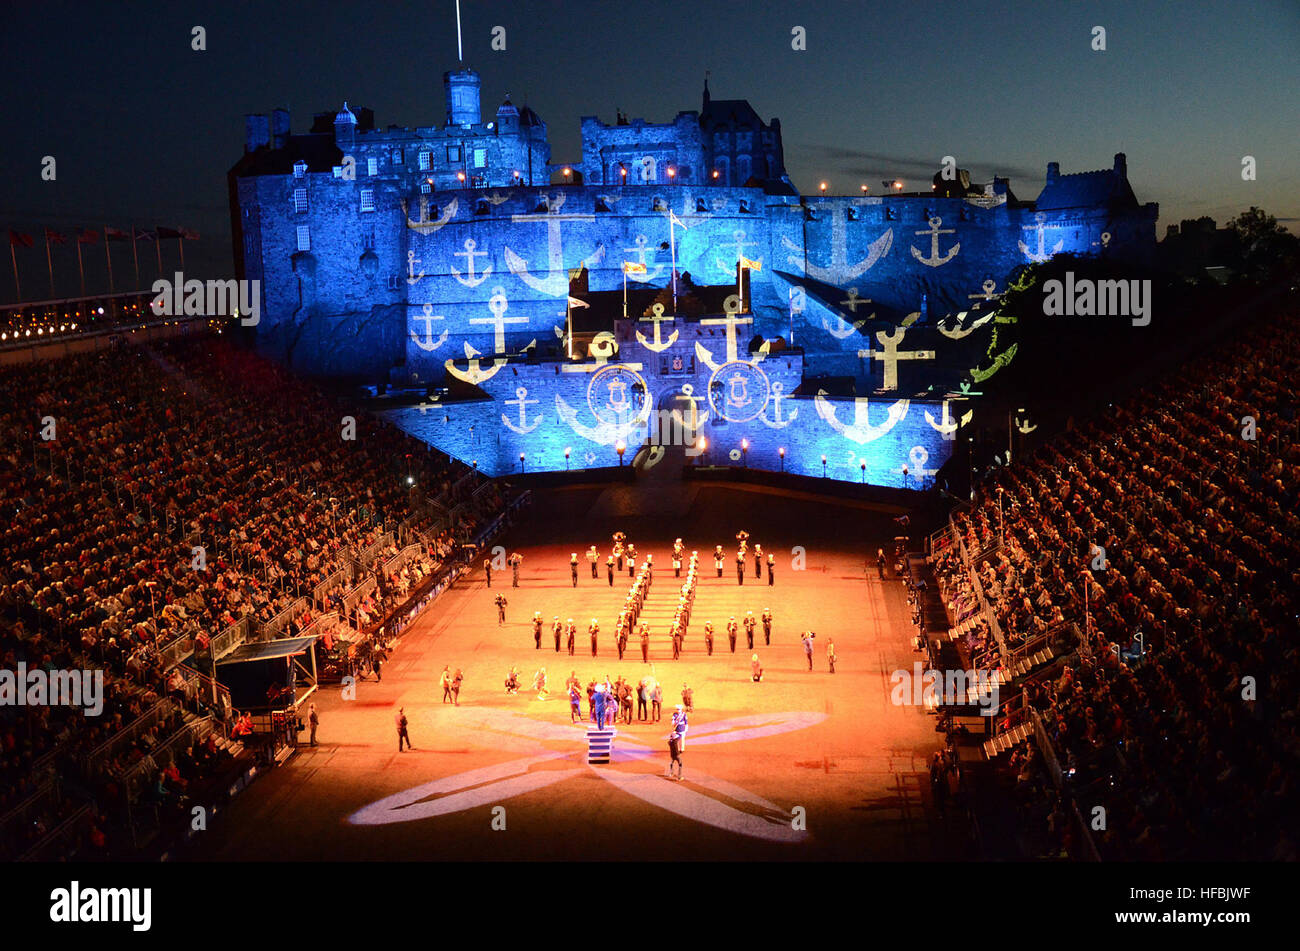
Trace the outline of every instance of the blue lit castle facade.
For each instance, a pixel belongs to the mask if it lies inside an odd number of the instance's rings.
[[[1064,252],[1143,260],[1154,254],[1156,206],[1137,204],[1120,154],[1108,170],[1062,176],[1054,162],[1036,202],[1019,201],[1004,178],[973,186],[964,172],[923,193],[849,196],[800,196],[785,172],[779,120],[764,122],[744,100],[713,100],[706,87],[701,111],[679,113],[671,123],[583,118],[581,162],[552,163],[544,121],[508,100],[484,123],[478,74],[460,69],[445,74],[446,120],[442,127],[377,129],[368,109],[318,115],[309,133],[291,135],[287,112],[248,117],[245,155],[228,174],[239,277],[261,280],[264,298],[257,333],[262,352],[307,373],[443,388],[439,401],[393,414],[399,425],[490,473],[610,465],[618,443],[635,449],[673,420],[713,463],[742,458],[750,465],[886,485],[925,487],[950,453],[981,383],[1015,357],[1014,346],[990,355],[996,328],[989,308],[1017,267]]]

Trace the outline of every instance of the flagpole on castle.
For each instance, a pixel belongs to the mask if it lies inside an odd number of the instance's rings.
[[[21,288],[16,261],[16,256],[14,250],[14,240],[11,232],[10,243],[11,258],[17,295],[17,299],[20,303],[22,299]]]
[[[52,261],[50,249],[49,234],[49,229],[45,227],[44,232],[45,246],[47,257],[47,267],[49,276],[50,296],[52,300],[56,297],[52,272]]]
[[[138,250],[136,230],[133,223],[130,230],[135,276],[135,286],[138,291],[140,284],[138,257]]]
[[[84,268],[83,264],[81,247],[82,241],[82,237],[86,232],[78,231],[76,238],[76,242],[78,261],[80,292],[80,296],[84,298],[85,294]]]
[[[105,242],[106,259],[110,288],[110,295],[115,294],[114,280],[111,259],[110,244],[107,231],[107,226],[103,226],[103,230]]]

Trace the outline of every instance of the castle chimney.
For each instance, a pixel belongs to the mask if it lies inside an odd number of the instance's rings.
[[[1059,176],[1059,162],[1048,162],[1047,169],[1046,182],[1050,184],[1056,180]]]
[[[271,125],[272,147],[277,150],[285,147],[290,133],[290,115],[287,109],[277,108],[271,113]]]
[[[246,132],[246,152],[250,152],[262,147],[268,146],[270,141],[270,128],[268,116],[264,114],[247,114],[245,118]]]
[[[1126,178],[1127,174],[1126,154],[1121,152],[1114,155],[1114,172],[1117,177]]]

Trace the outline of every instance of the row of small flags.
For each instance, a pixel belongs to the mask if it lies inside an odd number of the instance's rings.
[[[638,262],[624,261],[622,264],[622,270],[624,274],[643,274],[647,273],[647,266]],[[762,271],[761,263],[747,258],[741,255],[738,261],[739,267],[756,271]]]
[[[129,231],[108,227],[103,228],[103,236],[106,241],[154,241],[171,239],[182,240],[199,240],[199,232],[184,228],[171,228],[159,226],[152,230],[134,228]],[[75,229],[71,235],[45,227],[44,238],[47,244],[64,245],[70,236],[74,236],[79,244],[98,244],[102,235],[99,230],[85,229]],[[34,247],[36,239],[32,235],[9,229],[9,244],[14,247]]]

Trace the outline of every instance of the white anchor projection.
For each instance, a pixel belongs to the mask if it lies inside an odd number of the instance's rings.
[[[456,280],[464,286],[472,288],[479,286],[485,281],[492,271],[492,267],[490,263],[481,271],[476,273],[475,266],[475,258],[480,256],[489,257],[491,252],[485,251],[476,251],[477,243],[474,238],[466,238],[463,243],[464,252],[453,252],[453,257],[466,258],[467,262],[466,274],[464,275],[453,265],[451,271]]]
[[[459,198],[453,198],[443,210],[439,218],[435,221],[431,221],[428,216],[430,201],[428,196],[422,196],[419,200],[419,218],[414,220],[409,217],[408,204],[404,199],[399,202],[400,209],[406,218],[407,228],[423,235],[427,235],[440,229],[457,215]]]
[[[494,345],[493,364],[490,370],[482,368],[480,358],[481,354],[465,340],[464,345],[468,368],[462,370],[456,366],[453,359],[448,359],[444,365],[448,373],[466,382],[476,385],[494,376],[508,361],[505,344],[505,328],[507,324],[527,324],[527,317],[508,318],[504,316],[509,305],[502,286],[495,286],[488,306],[494,316],[490,318],[470,318],[469,324],[491,324],[494,328]],[[523,349],[536,345],[535,338]]]
[[[425,302],[422,306],[422,317],[412,319],[417,320],[423,320],[425,325],[423,339],[412,330],[410,334],[412,341],[421,349],[427,352],[431,352],[440,348],[447,341],[449,334],[449,329],[444,327],[441,335],[435,343],[432,333],[432,324],[434,320],[442,321],[446,319],[441,315],[433,315],[433,305]]]
[[[715,255],[714,265],[721,273],[734,279],[739,262],[741,257],[749,258],[762,268],[762,257],[752,258],[746,254],[744,248],[757,245],[758,241],[746,241],[747,232],[743,229],[738,229],[732,232],[733,243],[719,246],[723,249],[732,249],[735,253],[729,260]]]
[[[651,771],[618,768],[643,763],[661,751],[630,736],[620,736],[608,766],[596,767],[585,764],[585,727],[540,722],[502,709],[465,710],[457,719],[459,726],[505,735],[511,748],[529,753],[521,758],[437,779],[378,800],[347,817],[352,825],[373,826],[432,819],[494,804],[582,776],[597,776],[618,790],[684,818],[739,835],[780,843],[797,843],[807,840],[808,832],[792,828],[791,811],[727,781],[694,770],[688,782],[667,782],[656,767]],[[692,724],[689,736],[692,747],[742,741],[804,729],[825,721],[827,714],[811,712],[782,712],[733,718],[712,723]],[[547,743],[561,743],[569,749],[548,749]],[[751,807],[739,810],[729,801]]]
[[[769,419],[765,412],[761,411],[758,418],[769,428],[778,429],[787,427],[797,416],[798,411],[797,406],[787,418],[783,416],[781,406],[783,399],[789,399],[783,394],[784,383],[775,380],[771,384],[771,401],[773,405],[773,418]]]
[[[509,199],[513,195],[513,191],[507,191],[503,193],[494,190],[492,193],[482,198],[493,206],[499,206]]]
[[[416,257],[415,250],[408,250],[407,254],[408,266],[408,272],[407,281],[408,285],[413,285],[417,283],[426,276],[423,269],[416,275],[415,268],[416,264],[422,264],[421,258]]]
[[[868,245],[868,255],[853,265],[847,261],[847,209],[842,206],[837,206],[831,209],[831,264],[826,267],[815,265],[806,256],[805,248],[783,236],[782,240],[788,250],[799,253],[789,255],[788,260],[791,265],[805,271],[812,278],[841,287],[862,275],[891,249],[893,237],[892,227],[887,229],[878,239]]]
[[[640,318],[639,323],[654,322],[654,337],[653,341],[648,340],[640,330],[636,330],[636,338],[641,345],[654,352],[660,352],[668,348],[678,339],[679,333],[675,328],[667,340],[663,340],[661,336],[661,324],[666,321],[671,323],[675,321],[674,317],[664,315],[664,305],[656,301],[651,308],[652,316]]]
[[[561,367],[563,372],[592,374],[587,393],[588,406],[599,425],[589,426],[579,420],[577,411],[570,406],[558,392],[555,396],[556,408],[559,416],[578,436],[602,445],[612,445],[627,438],[631,433],[648,421],[651,409],[651,398],[648,385],[640,373],[642,363],[610,363],[617,350],[617,341],[612,333],[605,330],[594,337],[587,350],[594,362],[589,364],[566,364]],[[634,411],[632,402],[628,398],[628,389],[638,389],[642,395],[641,406]]]
[[[690,412],[690,421],[686,420],[679,409],[672,409],[671,415],[682,432],[693,439],[699,428],[709,419],[709,413],[706,408],[701,414],[699,403],[704,402],[705,398],[694,395],[694,388],[692,384],[685,383],[678,394],[673,397],[674,401],[688,403]]]
[[[982,293],[967,295],[968,299],[986,301],[991,301],[998,298],[1002,295],[996,291],[996,281],[990,278],[985,280],[982,285]]]
[[[823,326],[834,338],[842,340],[859,331],[867,322],[875,317],[874,311],[863,319],[850,322],[835,314],[833,325],[824,313],[822,319]],[[859,305],[873,303],[870,299],[858,297],[858,288],[851,287],[847,289],[847,298],[839,303],[848,308],[855,316]]]
[[[910,405],[910,399],[897,400],[890,406],[885,420],[878,424],[871,424],[869,417],[871,399],[866,397],[857,397],[854,401],[854,421],[850,424],[838,420],[836,406],[827,399],[826,390],[819,390],[814,400],[819,416],[837,432],[856,443],[863,444],[879,439],[890,431],[907,416]]]
[[[511,216],[512,223],[545,223],[547,227],[548,261],[546,269],[550,276],[540,278],[530,273],[528,262],[508,246],[504,246],[504,256],[510,272],[530,287],[550,296],[568,297],[568,272],[564,262],[561,228],[563,222],[595,222],[595,214],[558,214],[567,199],[565,192],[552,196],[543,195],[542,200],[548,210],[537,214],[516,214]],[[578,267],[588,266],[603,260],[605,249],[603,242],[587,257],[579,260]]]
[[[657,249],[649,246],[647,236],[643,233],[639,233],[634,240],[634,247],[622,248],[624,252],[637,255],[637,263],[646,268],[645,273],[626,273],[627,279],[635,282],[646,283],[660,277],[664,268],[664,263],[656,261],[652,264],[646,260],[647,254],[657,257]]]
[[[1017,241],[1021,252],[1031,261],[1040,263],[1049,260],[1051,256],[1061,251],[1063,247],[1063,238],[1057,242],[1050,252],[1045,251],[1045,235],[1047,214],[1043,212],[1036,212],[1035,217],[1036,225],[1021,226],[1021,231],[1036,231],[1037,237],[1037,246],[1036,251],[1032,251],[1024,240]]]
[[[929,477],[937,474],[938,470],[925,468],[929,458],[929,452],[924,446],[913,446],[909,451],[908,458],[909,466],[901,466],[890,471],[910,476],[916,479],[920,482]]]
[[[928,219],[929,229],[914,232],[917,236],[928,235],[931,240],[930,257],[925,257],[914,245],[910,247],[911,255],[921,263],[930,267],[938,267],[947,263],[959,253],[960,247],[960,242],[955,243],[947,253],[940,255],[939,248],[940,234],[956,234],[956,229],[941,229],[943,218],[935,216]]]
[[[869,354],[871,358],[882,362],[883,370],[881,389],[892,390],[898,388],[898,362],[909,360],[935,360],[935,350],[899,351],[898,346],[903,340],[907,332],[906,323],[892,332],[878,331],[875,337],[884,349],[878,352],[859,351],[859,356],[865,356]]]
[[[504,400],[505,405],[518,405],[518,425],[511,421],[505,414],[501,414],[501,420],[506,427],[519,434],[527,434],[536,429],[544,419],[544,414],[538,413],[531,424],[527,420],[527,404],[538,404],[541,400],[527,399],[528,389],[521,386],[516,389],[516,400]]]
[[[964,338],[993,319],[994,315],[992,311],[967,326],[963,324],[969,312],[963,311],[956,315],[957,326],[950,330],[942,322],[938,324],[938,329],[945,337],[955,340],[959,340]]]
[[[926,420],[941,436],[946,441],[954,440],[957,428],[967,426],[973,417],[973,410],[968,411],[961,416],[959,420],[952,419],[950,415],[950,400],[944,400],[942,404],[941,419],[938,423],[928,409],[923,412]]]
[[[740,317],[741,304],[738,295],[730,295],[725,298],[723,306],[725,316],[721,318],[706,318],[699,321],[702,327],[724,326],[726,338],[726,356],[722,362],[716,361],[710,351],[698,340],[695,346],[697,357],[716,373],[723,364],[737,362],[739,358],[737,331],[739,326],[753,324],[753,317]],[[767,350],[765,346],[756,354],[751,362],[756,364],[766,357]]]

